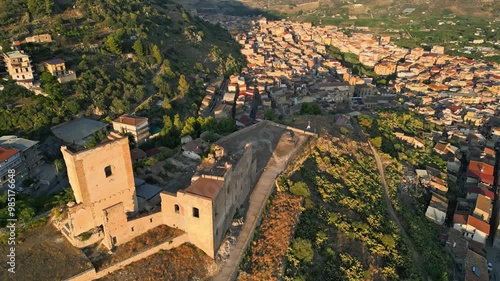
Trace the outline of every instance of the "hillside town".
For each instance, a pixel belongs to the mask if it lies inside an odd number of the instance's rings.
[[[498,143],[500,136],[500,119],[496,117],[498,113],[500,86],[500,67],[497,63],[446,55],[442,46],[434,46],[429,51],[422,48],[408,49],[399,47],[390,42],[390,37],[376,37],[369,34],[355,33],[348,36],[333,26],[313,26],[308,23],[281,21],[269,21],[264,18],[253,20],[251,24],[242,20],[218,15],[215,20],[229,28],[240,45],[248,63],[241,74],[252,79],[232,75],[227,93],[222,97],[223,102],[214,113],[230,116],[232,101],[236,100],[236,116],[244,125],[248,119],[252,98],[257,93],[268,93],[262,97],[262,105],[278,115],[298,113],[304,103],[317,103],[323,111],[361,110],[371,108],[404,107],[421,115],[428,121],[443,127],[443,131],[421,136],[406,136],[399,132],[395,136],[417,149],[422,149],[428,139],[434,142],[433,151],[447,161],[447,169],[439,170],[429,167],[423,170],[416,169],[417,184],[433,193],[425,216],[438,224],[449,226],[449,232],[442,237],[443,243],[453,256],[460,274],[466,280],[489,280],[488,273],[479,276],[478,272],[490,272],[493,278],[492,266],[497,261],[496,254],[500,249],[498,208],[494,208],[497,199]],[[372,77],[352,74],[352,70],[340,61],[332,58],[327,51],[330,45],[345,53],[355,54],[362,65],[373,69],[375,75],[388,77],[388,85],[377,85]],[[460,187],[464,195],[455,199],[457,204],[450,204],[449,183]],[[264,109],[259,107],[261,117]],[[215,17],[205,16],[213,21]]]
[[[416,184],[432,195],[425,216],[436,223],[448,227],[441,240],[453,257],[464,280],[486,280],[495,275],[496,253],[500,251],[499,205],[497,192],[500,139],[500,119],[498,114],[500,87],[500,66],[495,63],[446,55],[443,47],[405,49],[392,44],[390,37],[356,33],[349,36],[332,26],[313,26],[309,23],[275,21],[259,18],[251,22],[233,22],[233,35],[248,63],[241,72],[221,81],[208,85],[198,115],[212,116],[217,120],[234,118],[239,131],[210,145],[203,138],[193,139],[187,135],[182,138],[180,154],[146,167],[132,166],[165,152],[161,148],[139,149],[140,145],[157,136],[151,130],[148,118],[123,114],[109,124],[85,118],[79,118],[53,126],[51,131],[61,144],[71,186],[76,198],[56,226],[74,246],[83,248],[103,238],[108,249],[127,242],[153,228],[163,225],[180,228],[187,233],[181,239],[192,242],[214,260],[235,215],[258,180],[256,176],[266,169],[268,162],[258,163],[256,154],[265,150],[259,144],[257,129],[266,127],[278,136],[273,145],[293,150],[291,143],[281,139],[281,134],[298,129],[278,125],[269,121],[300,113],[306,104],[315,104],[323,113],[346,113],[334,121],[344,126],[355,112],[381,108],[394,108],[412,111],[444,129],[415,137],[396,132],[395,136],[417,149],[422,149],[432,140],[433,149],[448,165],[443,171],[433,168],[415,169]],[[40,170],[45,164],[40,154],[38,142],[12,136],[1,136],[0,142],[0,184],[6,184],[8,170],[15,168],[18,178],[36,177],[48,186],[54,184],[43,179]],[[17,84],[42,93],[36,80],[30,57],[20,49],[3,54],[9,75]],[[45,71],[56,77],[59,83],[76,80],[76,72],[66,69],[64,59],[54,58],[38,66],[38,72]],[[361,66],[372,70],[373,74],[355,70],[344,61],[332,57],[332,48],[357,56]],[[164,182],[182,177],[164,169],[166,165],[188,173],[181,173],[189,184],[174,190]],[[86,151],[86,146],[97,133],[108,134],[108,127],[112,133],[95,147]],[[245,178],[246,182],[238,185],[243,193],[229,193],[228,185],[236,177]],[[310,125],[300,134],[288,133],[291,140],[298,139],[301,143],[311,135]],[[99,186],[110,185],[115,190],[110,193],[91,192],[94,187],[86,182]],[[463,197],[454,198],[448,190],[451,183],[463,190]],[[93,268],[73,280],[101,277]],[[44,42],[51,39],[43,36],[37,39],[26,38],[26,42]],[[105,162],[119,152],[124,156],[111,163]],[[134,143],[133,147],[120,133],[130,134]],[[144,182],[154,177],[163,187]],[[205,225],[206,239],[197,234]],[[228,205],[222,210],[216,209],[220,201]],[[95,170],[101,170],[98,178],[90,173]],[[110,178],[122,180],[109,185]],[[82,242],[82,233],[91,235]],[[88,166],[83,167],[79,161],[88,161]],[[384,77],[385,83],[381,83],[376,77]],[[86,216],[92,216],[91,222],[86,221]],[[243,133],[245,138],[236,138]]]

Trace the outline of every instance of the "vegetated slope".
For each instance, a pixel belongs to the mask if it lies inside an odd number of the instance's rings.
[[[364,131],[368,134],[374,147],[383,152],[384,163],[389,163],[384,167],[386,179],[389,186],[392,204],[402,221],[407,232],[423,257],[425,268],[433,278],[433,280],[438,280],[441,272],[446,271],[450,263],[449,255],[439,242],[440,231],[446,231],[445,227],[441,228],[426,218],[425,213],[431,194],[424,193],[422,188],[412,189],[407,181],[408,169],[432,167],[446,173],[446,163],[433,149],[433,142],[423,135],[432,131],[444,130],[414,113],[394,110],[383,110],[371,115],[359,115],[357,118]],[[409,144],[395,137],[394,132],[402,132],[406,135],[422,138],[426,143],[424,148],[416,149]],[[455,183],[448,181],[449,195],[452,198],[459,196],[460,192]],[[402,163],[408,168],[405,170]]]
[[[64,57],[67,67],[77,70],[78,81],[60,86],[50,82],[42,83],[42,87],[51,97],[33,97],[33,94],[8,82],[2,82],[6,88],[2,93],[0,115],[0,133],[45,133],[48,127],[66,120],[80,113],[87,115],[94,113],[113,118],[121,113],[134,111],[135,107],[152,94],[158,94],[156,99],[178,99],[172,104],[172,110],[159,112],[158,117],[168,114],[181,113],[181,116],[194,116],[203,97],[202,83],[210,78],[237,71],[241,65],[242,59],[236,43],[224,29],[190,16],[181,6],[169,1],[151,0],[142,1],[136,0],[114,1],[81,0],[75,1],[32,0],[26,1],[0,0],[0,11],[0,40],[5,51],[11,42],[32,35],[50,33],[55,42],[38,44],[23,44],[22,48],[31,56],[34,65],[54,57]]]
[[[390,218],[382,198],[382,189],[373,156],[367,143],[354,141],[350,136],[344,135],[338,138],[327,135],[319,138],[301,169],[293,174],[280,178],[280,182],[288,187],[291,192],[306,197],[304,205],[305,209],[301,215],[288,255],[288,265],[286,269],[286,276],[300,280],[422,280],[414,263],[412,256],[397,227]]]

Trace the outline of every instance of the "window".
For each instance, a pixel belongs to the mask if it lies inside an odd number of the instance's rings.
[[[151,219],[150,217],[150,223],[154,222],[153,221],[152,217]]]
[[[106,166],[108,167],[104,167],[106,168],[104,169],[106,177],[110,177],[112,175],[112,171],[111,166]]]
[[[132,233],[134,231],[134,227],[132,227],[131,229]]]
[[[193,208],[193,217],[199,218],[199,209],[194,207]]]
[[[174,207],[175,213],[179,213],[180,212],[180,208],[178,204],[175,204]]]
[[[112,237],[112,245],[116,245],[117,244],[117,240],[116,237]]]

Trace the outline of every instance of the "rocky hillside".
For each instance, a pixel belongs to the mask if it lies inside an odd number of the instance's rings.
[[[49,94],[48,98],[37,96],[8,82],[2,81],[5,87],[0,102],[0,134],[13,133],[32,135],[44,134],[48,127],[78,115],[98,115],[113,118],[117,115],[131,111],[153,94],[155,100],[169,99],[172,107],[169,112],[155,112],[160,117],[167,114],[181,113],[181,116],[193,116],[203,96],[203,82],[238,70],[242,63],[237,45],[224,29],[191,16],[179,5],[173,2],[157,0],[12,0],[0,0],[0,41],[4,50],[8,50],[10,42],[34,35],[47,33],[52,36],[54,42],[38,44],[30,43],[21,46],[30,55],[35,65],[54,57],[64,58],[67,67],[76,70],[78,81],[58,86],[46,81],[42,85],[43,90]]]

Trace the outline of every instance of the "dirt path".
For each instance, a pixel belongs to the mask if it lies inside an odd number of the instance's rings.
[[[391,217],[398,227],[406,243],[409,247],[412,253],[415,262],[420,271],[422,276],[429,281],[432,281],[425,270],[423,259],[419,252],[417,251],[416,247],[406,231],[403,226],[400,219],[394,209],[391,200],[389,196],[389,189],[388,185],[386,181],[384,168],[379,154],[368,141],[366,137],[356,121],[351,119],[354,129],[360,134],[359,137],[365,141],[369,143],[371,149],[376,161],[378,171],[380,175],[382,186],[383,184],[383,196],[384,202]]]

